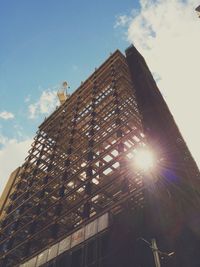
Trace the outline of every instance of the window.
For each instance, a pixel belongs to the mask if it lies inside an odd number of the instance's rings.
[[[87,246],[86,257],[86,266],[93,266],[91,265],[95,262],[96,258],[96,240],[91,240],[93,241],[88,242]]]
[[[82,263],[83,253],[82,248],[80,248],[72,252],[71,257],[71,267],[82,267]]]
[[[59,256],[56,260],[56,263],[53,265],[56,267],[70,267],[70,257],[71,255],[67,252],[68,253],[64,253]]]
[[[100,237],[99,244],[99,257],[101,258],[105,257],[108,253],[109,245],[108,247],[109,240],[109,236],[108,232],[104,234]]]

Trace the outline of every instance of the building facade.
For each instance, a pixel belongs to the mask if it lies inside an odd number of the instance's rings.
[[[112,267],[130,266],[141,267],[154,267],[156,261],[151,247],[148,242],[155,238],[159,248],[157,255],[162,261],[162,266],[192,267],[197,266],[200,260],[198,254],[200,243],[199,217],[200,211],[200,192],[199,171],[149,70],[143,58],[135,48],[132,46],[126,50],[126,56],[117,50],[50,116],[41,124],[25,162],[22,167],[4,208],[4,216],[1,221],[0,250],[0,266],[27,266]],[[145,172],[136,166],[135,161],[138,152],[146,148],[151,149],[156,155],[156,166]]]
[[[12,190],[14,190],[15,186],[14,186],[17,181],[17,177],[19,177],[20,171],[20,167],[19,167],[13,171],[10,176],[2,193],[0,199],[0,220],[3,220],[4,215],[6,215],[6,211],[5,206],[8,206],[9,204],[10,199],[9,196],[13,193]]]

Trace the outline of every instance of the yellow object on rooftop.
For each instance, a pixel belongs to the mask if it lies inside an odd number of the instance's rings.
[[[68,84],[65,80],[62,84],[62,87],[58,90],[57,95],[59,99],[61,105],[66,101],[69,96],[67,93]]]

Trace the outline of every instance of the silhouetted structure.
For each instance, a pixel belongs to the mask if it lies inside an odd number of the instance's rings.
[[[196,9],[195,9],[199,16],[200,18],[200,4],[197,8],[196,6]]]
[[[5,214],[1,222],[0,250],[1,254],[1,266],[29,266],[112,267],[151,267],[155,266],[151,249],[143,240],[156,239],[159,249],[165,252],[176,252],[171,258],[163,254],[162,266],[190,267],[199,266],[200,232],[200,186],[198,169],[143,58],[135,48],[132,46],[126,50],[126,57],[117,50],[48,118],[40,126],[31,149],[13,189]],[[157,165],[154,170],[145,173],[138,169],[133,163],[138,150],[147,146],[154,150],[157,157]]]

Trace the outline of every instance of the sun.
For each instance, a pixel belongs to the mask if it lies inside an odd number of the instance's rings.
[[[154,153],[149,149],[145,147],[146,148],[142,148],[138,149],[135,153],[134,160],[135,167],[140,170],[145,171],[145,172],[154,169],[156,161],[156,159]]]

